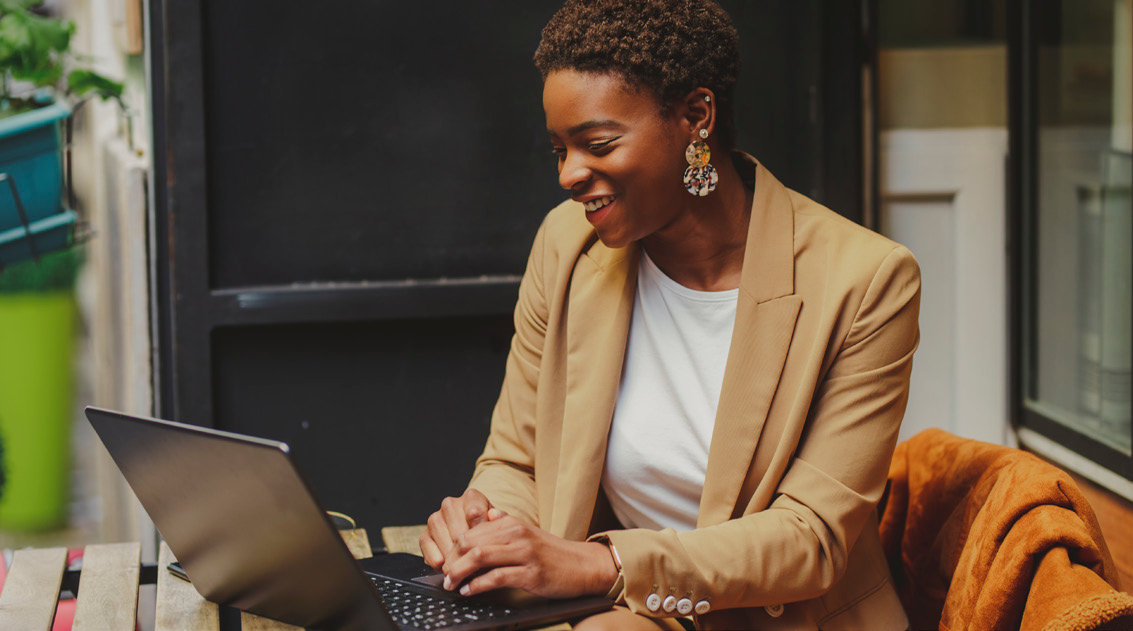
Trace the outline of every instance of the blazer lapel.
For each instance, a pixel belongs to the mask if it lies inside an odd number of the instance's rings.
[[[569,296],[571,315],[567,323],[566,395],[563,412],[561,448],[550,532],[571,540],[583,539],[592,516],[603,470],[609,431],[619,385],[632,312],[639,256],[638,245],[612,250],[597,242],[580,258],[571,281]]]
[[[755,164],[756,178],[754,199],[737,304],[736,325],[728,356],[709,454],[708,465],[698,518],[698,527],[721,523],[731,517],[741,489],[749,471],[789,349],[801,301],[794,293],[794,229],[792,205],[785,188],[762,166]],[[754,164],[750,156],[742,157]]]

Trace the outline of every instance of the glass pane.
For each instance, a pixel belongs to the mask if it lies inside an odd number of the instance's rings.
[[[1030,221],[1032,248],[1028,283],[1031,311],[1027,325],[1030,332],[1026,405],[1039,413],[1129,455],[1131,447],[1130,399],[1133,304],[1130,282],[1133,269],[1130,182],[1133,177],[1130,129],[1130,0],[1065,0],[1046,4],[1039,35],[1037,63],[1038,174],[1036,207]]]

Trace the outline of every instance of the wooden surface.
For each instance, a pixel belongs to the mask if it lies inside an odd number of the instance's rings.
[[[131,543],[91,545],[85,548],[78,592],[82,597],[77,601],[72,631],[133,631],[136,626],[141,549],[139,542]]]
[[[1133,503],[1072,473],[1070,473],[1089,502],[1095,513],[1121,580],[1120,590],[1133,594]]]
[[[140,544],[135,543],[90,545],[85,548],[75,612],[73,631],[133,631],[137,623],[138,587],[140,575]],[[67,557],[67,548],[16,550],[0,598],[0,631],[50,631],[52,625]],[[176,558],[163,541],[160,545],[157,569],[157,592],[154,631],[219,631],[219,607],[201,597],[190,583],[174,576],[165,569]],[[382,531],[383,542],[390,551],[419,554],[418,540],[425,526],[386,527]],[[242,612],[241,625],[242,631],[301,631],[301,628]],[[373,555],[365,529],[339,531],[355,558],[367,558]],[[539,631],[569,631],[571,627],[566,623],[544,628]]]
[[[302,627],[287,624],[245,612],[241,612],[241,631],[303,631]]]
[[[51,628],[58,598],[60,585],[65,567],[67,552],[66,548],[20,550],[15,552],[0,598],[0,629],[16,631],[46,631]]]
[[[343,530],[339,531],[347,546],[354,558],[359,559],[371,558],[373,554],[365,529],[354,529],[352,530]]]
[[[414,554],[420,556],[419,537],[425,532],[426,526],[422,525],[415,525],[411,526],[398,526],[381,528],[381,535],[384,543],[389,552],[398,552]]]
[[[176,558],[163,540],[160,545],[157,578],[157,604],[155,620],[155,631],[219,631],[218,606],[204,600],[190,583],[174,576],[164,568]]]

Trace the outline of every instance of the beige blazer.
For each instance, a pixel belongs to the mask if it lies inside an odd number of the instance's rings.
[[[907,621],[893,587],[878,536],[875,508],[883,492],[907,397],[912,356],[918,342],[919,270],[911,252],[783,186],[750,156],[739,156],[755,174],[755,192],[732,339],[719,402],[696,531],[613,530],[607,533],[623,561],[626,606],[646,616],[676,616],[647,609],[650,594],[705,601],[711,610],[695,620],[704,629],[906,629]],[[536,236],[515,309],[516,330],[489,436],[471,483],[500,508],[567,539],[581,540],[612,526],[600,482],[633,305],[640,246],[610,250],[598,240],[578,203],[566,202],[550,212]]]

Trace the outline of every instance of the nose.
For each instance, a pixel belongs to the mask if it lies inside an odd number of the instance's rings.
[[[568,151],[562,160],[559,170],[559,176],[560,186],[567,190],[571,190],[591,177],[591,172],[585,160],[585,156],[581,152],[575,151]]]

